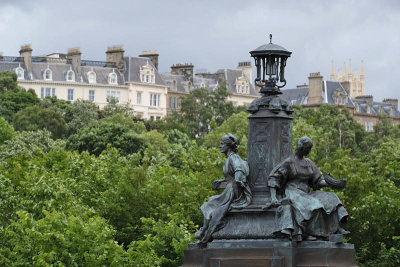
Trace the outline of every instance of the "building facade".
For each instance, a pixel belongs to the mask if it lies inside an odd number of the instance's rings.
[[[374,126],[378,120],[378,115],[381,111],[385,113],[391,118],[394,125],[400,124],[400,113],[398,109],[398,99],[385,99],[381,102],[374,101],[372,95],[358,95],[354,97],[351,96],[351,90],[350,81],[346,80],[341,82],[339,81],[326,81],[318,71],[317,73],[310,73],[308,80],[308,84],[301,85],[294,89],[290,89],[282,90],[282,98],[290,102],[290,103],[300,105],[306,108],[312,108],[316,110],[323,104],[336,105],[340,108],[346,108],[358,123],[364,126],[367,131],[372,131]]]
[[[239,62],[237,69],[220,69],[214,73],[206,72],[200,72],[194,73],[194,67],[192,63],[178,64],[171,65],[171,71],[167,73],[163,73],[162,76],[168,87],[167,107],[168,112],[179,111],[181,98],[189,94],[192,89],[201,87],[209,90],[209,91],[213,90],[221,84],[225,83],[227,89],[230,94],[228,101],[231,101],[235,106],[247,105],[260,96],[258,92],[255,88],[252,82],[252,67],[250,62]]]
[[[41,99],[51,96],[66,100],[73,101],[80,99],[92,101],[101,107],[106,105],[111,97],[115,98],[118,104],[130,104],[135,113],[147,119],[153,118],[157,119],[167,115],[167,87],[153,62],[158,62],[158,55],[154,50],[147,58],[145,53],[137,57],[125,57],[123,48],[119,46],[108,47],[106,54],[106,61],[99,61],[83,60],[79,48],[69,49],[67,54],[55,53],[45,56],[32,56],[32,48],[28,45],[21,46],[20,57],[0,56],[0,71],[10,70],[16,73],[18,78],[18,84],[25,89],[32,88]]]

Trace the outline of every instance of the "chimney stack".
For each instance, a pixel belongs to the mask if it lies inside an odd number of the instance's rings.
[[[81,76],[81,55],[80,48],[70,48],[72,49],[68,49],[67,58],[71,60],[71,62],[73,69],[77,72],[78,76]]]
[[[23,59],[25,64],[25,66],[29,74],[32,70],[32,49],[30,45],[31,44],[25,44],[27,45],[22,45],[20,51],[19,50],[20,55]]]
[[[112,67],[117,67],[121,73],[123,71],[125,66],[124,59],[124,51],[122,46],[109,46],[106,52],[106,56],[107,66]]]
[[[397,112],[398,108],[398,99],[397,99],[387,98],[389,99],[384,99],[383,102],[387,103],[391,103],[390,104]]]
[[[176,75],[182,75],[184,76],[186,81],[190,81],[193,85],[193,83],[194,67],[192,63],[187,63],[183,64],[175,64],[172,66],[171,67],[171,74]]]
[[[315,73],[310,73],[309,78],[308,76],[309,82],[309,89],[308,104],[315,103],[322,103],[322,86],[323,76],[319,74],[321,73],[319,72]]]
[[[158,59],[159,55],[157,51],[155,50],[151,50],[153,51],[144,51],[141,53],[140,53],[139,57],[145,57],[149,58],[157,70],[158,70]]]

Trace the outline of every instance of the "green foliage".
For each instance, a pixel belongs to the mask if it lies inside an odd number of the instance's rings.
[[[181,114],[176,114],[177,119],[187,127],[187,131],[190,137],[193,138],[203,135],[209,132],[212,119],[214,118],[216,124],[219,125],[230,116],[238,111],[229,100],[227,101],[229,94],[225,84],[222,84],[210,92],[205,88],[198,88],[190,92],[189,96],[182,99],[181,104]]]
[[[0,145],[1,145],[6,141],[12,139],[16,134],[13,127],[2,117],[0,117]]]
[[[15,90],[8,90],[0,94],[0,115],[4,117],[8,122],[11,122],[14,114],[21,110],[25,109],[27,107],[35,105],[39,103],[40,99],[36,96],[35,92],[31,89],[27,91],[19,88]]]
[[[63,117],[57,108],[53,107],[46,108],[42,108],[38,106],[31,106],[19,111],[15,114],[13,123],[16,130],[21,131],[27,131],[46,130],[51,132],[53,138],[56,139],[60,138],[65,135],[66,131],[66,124]]]
[[[51,133],[45,130],[40,130],[32,132],[29,131],[23,132],[14,137],[13,139],[5,141],[3,145],[1,145],[0,150],[0,162],[10,158],[18,155],[31,156],[42,153],[46,153],[55,148],[64,146],[64,141],[62,140],[54,141],[51,137]]]
[[[219,126],[211,130],[211,132],[204,137],[203,145],[210,148],[213,147],[217,148],[219,145],[221,137],[229,132],[236,136],[240,142],[239,145],[239,155],[246,159],[247,149],[248,123],[248,118],[249,114],[246,112],[239,112],[241,113],[235,114],[230,117]]]
[[[142,218],[142,229],[145,239],[133,242],[129,245],[128,253],[136,266],[180,266],[183,262],[183,251],[187,248],[188,244],[194,241],[194,237],[191,233],[196,227],[193,223],[182,220],[179,214],[175,214],[173,215],[168,215],[168,221],[159,220],[157,221],[152,218]]]
[[[100,111],[98,106],[92,102],[85,100],[78,100],[65,107],[65,113],[64,118],[66,122],[67,130],[67,137],[77,133],[77,131],[90,123],[99,119],[99,113]]]
[[[87,151],[91,154],[98,155],[110,144],[125,154],[132,154],[144,148],[148,145],[148,141],[144,138],[152,135],[145,136],[140,133],[145,129],[142,123],[133,123],[131,119],[126,120],[124,116],[116,114],[115,115],[100,121],[95,121],[77,131],[77,134],[71,136],[67,141],[66,147],[70,150]]]
[[[0,94],[5,92],[6,91],[18,91],[19,89],[19,87],[17,83],[17,76],[15,72],[7,71],[2,71],[4,72],[0,72]]]

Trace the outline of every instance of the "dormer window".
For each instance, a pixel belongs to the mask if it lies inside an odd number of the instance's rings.
[[[140,72],[141,82],[146,83],[155,83],[155,72],[154,68],[150,65],[148,61],[147,61],[146,65],[141,66],[140,68]]]
[[[75,80],[75,76],[73,71],[70,69],[67,73],[67,81],[74,81]]]
[[[48,66],[47,68],[44,72],[44,80],[52,80],[52,72],[49,68]]]
[[[367,107],[367,113],[370,114],[371,113],[371,109],[369,105]]]
[[[113,72],[109,74],[108,80],[109,82],[109,84],[117,84],[117,76],[115,72],[114,73],[114,69]]]
[[[177,89],[177,84],[176,80],[173,80],[172,85],[172,89],[175,90]]]
[[[360,106],[357,102],[356,107],[356,112],[360,112]]]
[[[249,94],[249,83],[245,76],[243,75],[236,79],[236,92],[242,94]]]
[[[24,78],[24,70],[19,66],[16,70],[17,77],[19,80],[23,80]]]
[[[88,81],[91,85],[92,84],[96,83],[96,76],[95,72],[91,71],[90,72],[89,71],[87,75],[88,79]]]

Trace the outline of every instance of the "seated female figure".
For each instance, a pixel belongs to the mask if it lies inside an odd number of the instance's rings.
[[[229,133],[221,138],[220,145],[220,152],[225,154],[227,158],[223,166],[223,171],[224,179],[214,181],[211,187],[215,190],[219,189],[220,184],[226,183],[226,187],[221,194],[210,197],[210,199],[200,207],[200,209],[204,217],[204,221],[203,225],[195,235],[198,240],[199,238],[199,243],[204,245],[212,240],[212,234],[224,226],[223,219],[230,208],[240,209],[245,207],[250,204],[252,197],[250,188],[247,182],[247,177],[249,174],[249,167],[246,161],[242,160],[239,155],[236,154],[238,141],[236,137]]]
[[[345,233],[348,232],[342,229],[342,224],[346,222],[348,214],[337,195],[331,192],[316,191],[319,189],[328,185],[321,172],[310,159],[303,157],[310,153],[313,145],[312,140],[308,137],[301,137],[298,141],[298,145],[295,153],[276,166],[269,175],[268,184],[271,194],[271,204],[278,206],[277,210],[278,220],[276,232],[282,235],[288,236],[293,240],[299,241],[303,240],[327,239],[330,234]],[[277,190],[283,194],[284,198],[280,200],[277,199]]]

